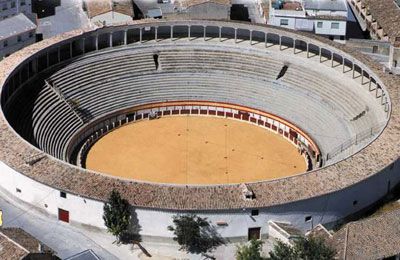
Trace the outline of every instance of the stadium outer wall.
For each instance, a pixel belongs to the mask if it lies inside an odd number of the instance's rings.
[[[217,209],[207,208],[174,208],[167,205],[163,207],[146,206],[142,203],[133,204],[135,217],[141,227],[140,234],[145,237],[160,238],[164,239],[173,236],[166,227],[172,223],[172,215],[184,212],[192,212],[208,218],[213,224],[217,225],[218,232],[224,237],[235,239],[247,239],[248,229],[254,227],[260,227],[262,235],[268,234],[268,220],[289,222],[305,232],[320,223],[332,226],[350,215],[364,210],[380,200],[396,185],[400,182],[400,169],[398,161],[398,148],[383,150],[381,154],[375,155],[379,164],[369,168],[361,166],[355,169],[353,173],[348,172],[351,167],[330,166],[341,172],[341,178],[332,178],[326,177],[332,186],[326,186],[326,191],[319,192],[304,195],[296,192],[296,187],[289,183],[292,178],[286,179],[288,193],[293,192],[286,200],[262,205],[243,202],[235,207],[229,206]],[[0,167],[1,171],[0,178],[1,188],[11,195],[56,217],[61,209],[68,210],[70,223],[89,225],[100,228],[105,228],[102,218],[104,197],[86,195],[78,191],[74,191],[70,184],[68,189],[56,181],[50,182],[46,177],[42,180],[24,172],[26,165],[16,164],[7,159],[2,160]],[[391,95],[396,95],[394,86],[398,83],[389,76],[379,73],[378,67],[361,55],[352,53],[357,59],[367,62],[365,66],[377,74],[382,81],[381,86],[385,86],[390,91]],[[1,68],[8,68],[4,75],[0,75],[0,82],[4,83],[11,70],[19,64],[12,64],[12,59],[20,54],[15,54],[8,58],[1,64]],[[277,32],[288,37],[299,34],[260,25],[257,29]],[[391,124],[398,123],[397,115],[398,105],[392,103],[392,113]],[[398,147],[398,133],[392,127],[389,133],[394,140],[391,145]],[[325,48],[335,49],[340,47],[331,45],[322,39],[316,38],[313,43],[319,42]],[[6,158],[7,152],[16,153],[18,150],[5,147],[1,152],[1,158]],[[348,182],[344,181],[350,175],[358,175],[359,171],[367,173]],[[220,22],[223,26],[244,27],[249,25]],[[38,51],[44,46],[53,44],[51,40],[35,45]],[[80,31],[63,36],[62,40],[81,35]],[[259,209],[259,216],[251,216],[251,209]],[[9,137],[2,133],[1,140],[6,144]],[[60,192],[67,192],[66,198],[60,197]],[[380,156],[387,156],[383,162],[378,160]],[[30,56],[29,46],[25,53],[26,57]],[[255,185],[256,195],[261,195]],[[52,159],[66,167],[65,163]],[[141,29],[149,25],[138,25]],[[196,21],[199,25],[208,23]],[[104,30],[113,30],[112,26]],[[3,117],[2,124],[6,123]],[[32,151],[37,150],[31,146]],[[326,169],[327,174],[331,173]],[[374,173],[369,173],[373,169]],[[217,223],[227,223],[222,225]]]

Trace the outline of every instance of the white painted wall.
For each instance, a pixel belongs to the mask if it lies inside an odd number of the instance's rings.
[[[264,235],[268,233],[268,221],[288,222],[305,232],[320,223],[329,225],[368,206],[387,193],[389,179],[392,187],[400,181],[400,166],[398,162],[394,166],[364,181],[345,190],[324,196],[267,208],[260,208],[258,216],[251,216],[251,209],[202,211],[193,212],[200,216],[206,217],[214,224],[221,221],[226,222],[227,226],[217,226],[217,230],[224,237],[247,239],[248,228],[255,227],[261,227],[261,233]],[[67,193],[67,198],[60,198],[60,191],[39,183],[15,171],[0,161],[0,186],[11,194],[24,201],[53,215],[57,216],[59,207],[70,212],[70,221],[90,225],[101,228],[105,228],[102,218],[103,210],[103,203],[95,200],[87,199]],[[156,237],[172,238],[172,233],[167,230],[167,226],[172,224],[172,216],[180,212],[152,209],[136,208],[136,212],[141,228],[141,235]],[[305,221],[305,216],[312,216],[312,221]],[[20,188],[21,192],[16,192],[16,188]],[[357,201],[357,205],[353,205],[353,201]],[[290,189],[289,183],[287,189]]]

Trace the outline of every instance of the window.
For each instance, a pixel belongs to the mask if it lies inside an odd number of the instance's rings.
[[[8,9],[7,4],[8,3],[4,3],[2,6],[2,10],[7,10]]]
[[[14,2],[15,1],[11,2],[11,8],[15,8],[16,7],[16,3]]]
[[[305,222],[309,222],[312,221],[312,216],[306,216],[305,218]]]
[[[249,241],[253,239],[260,239],[260,232],[261,228],[259,227],[255,227],[257,228],[249,228],[248,231],[248,239]]]
[[[67,196],[66,192],[60,191],[60,197],[64,198],[68,197]]]
[[[259,210],[258,209],[254,209],[252,210],[251,211],[251,216],[258,216],[259,214]]]
[[[317,22],[317,28],[322,28],[323,26],[323,22]]]
[[[17,36],[17,41],[20,42],[22,41],[22,39],[20,35]]]
[[[331,23],[331,29],[339,29],[339,23],[335,22]]]
[[[287,19],[280,19],[280,24],[281,26],[285,26],[289,25],[289,20]]]
[[[4,40],[3,45],[3,47],[7,47],[8,45],[8,41],[6,40]]]
[[[21,6],[25,6],[26,3],[25,0],[21,0],[20,4]]]

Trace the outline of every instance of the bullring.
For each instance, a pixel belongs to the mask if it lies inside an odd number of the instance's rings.
[[[261,233],[266,233],[268,220],[285,220],[303,230],[312,228],[313,222],[334,225],[349,216],[373,205],[399,182],[397,157],[399,156],[397,81],[382,72],[364,56],[323,39],[271,27],[246,24],[210,21],[144,21],[143,23],[106,27],[93,31],[76,31],[33,45],[4,60],[1,65],[2,101],[1,136],[2,186],[13,194],[17,188],[23,191],[16,196],[55,215],[57,207],[71,211],[71,221],[102,227],[101,205],[114,187],[135,207],[144,236],[169,237],[169,232],[148,222],[149,216],[159,219],[160,225],[168,225],[172,213],[192,211],[205,216],[214,222],[225,221],[228,225],[221,228],[221,235],[228,237],[245,237],[249,227],[261,227]],[[115,178],[73,166],[78,160],[79,148],[88,140],[93,140],[109,129],[123,125],[130,114],[150,114],[154,106],[140,112],[139,106],[161,102],[179,101],[184,103],[177,110],[181,112],[193,102],[200,100],[236,105],[272,114],[292,124],[291,128],[286,125],[275,124],[277,132],[289,133],[289,128],[297,133],[309,147],[314,169],[305,173],[291,177],[265,181],[220,185],[186,185],[151,183]],[[98,95],[107,94],[102,100],[116,105],[103,107],[96,103],[94,92],[78,98],[75,93],[86,94],[82,89],[77,92],[67,86],[69,79],[76,86],[90,86],[90,81],[96,74],[96,66],[100,77],[114,75],[96,86]],[[118,78],[118,58],[132,74],[130,78]],[[31,109],[22,110],[33,93],[39,97]],[[85,82],[84,71],[76,68],[94,65]],[[59,190],[69,194],[67,201],[61,201],[56,197]],[[281,79],[276,80],[277,75],[286,63],[289,69]],[[254,220],[250,219],[250,209],[259,209],[260,215]],[[268,120],[250,111],[257,124]],[[111,61],[104,70],[100,64],[107,56]],[[161,68],[155,68],[154,55],[158,55]],[[234,224],[244,220],[247,224],[237,229]],[[229,81],[225,74],[236,75],[235,82]],[[184,66],[194,60],[198,61],[191,66]],[[21,115],[31,121],[22,120],[16,115]],[[133,90],[123,86],[137,86]],[[46,103],[50,96],[54,103]],[[351,102],[349,96],[358,97]],[[57,113],[40,113],[44,111],[52,111]],[[236,84],[241,87],[228,89]],[[23,84],[33,86],[19,88]],[[42,83],[43,88],[34,86]],[[74,72],[78,81],[74,82]]]

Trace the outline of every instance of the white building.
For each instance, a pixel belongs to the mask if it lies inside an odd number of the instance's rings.
[[[18,14],[6,19],[0,21],[0,60],[4,57],[6,57],[28,45],[35,43],[35,33],[37,26],[29,19],[23,14]]]
[[[333,40],[343,40],[346,34],[347,14],[347,5],[345,0],[272,0],[269,4],[269,10],[268,17],[265,17],[268,24],[298,30],[314,32],[316,34],[326,36]],[[262,2],[260,2],[260,6],[263,10],[264,16],[268,15],[265,13],[266,7],[263,8]]]
[[[27,17],[33,21],[35,20],[35,16],[32,13],[32,11],[31,0],[0,0],[0,20],[3,20],[16,15],[22,13],[27,16]]]

